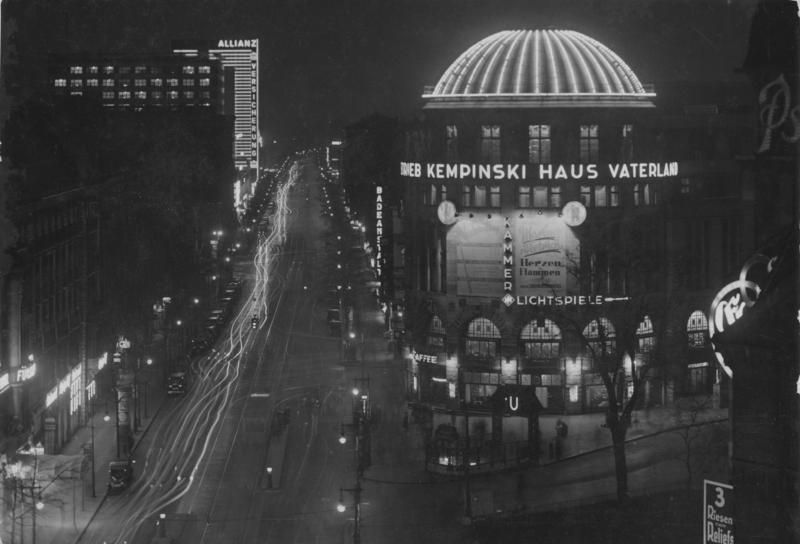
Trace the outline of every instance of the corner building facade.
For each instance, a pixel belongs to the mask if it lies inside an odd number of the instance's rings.
[[[691,92],[694,103],[674,97],[687,95],[680,83],[664,86],[682,90],[659,97],[652,86],[644,85],[620,56],[590,37],[565,29],[497,32],[469,48],[447,68],[435,86],[425,89],[423,115],[406,129],[399,175],[405,188],[407,346],[404,351],[409,399],[444,413],[491,414],[499,390],[523,387],[534,392],[540,413],[562,414],[602,411],[608,407],[608,391],[600,375],[599,353],[621,360],[624,374],[617,377],[618,395],[625,399],[632,394],[633,372],[646,370],[639,406],[668,406],[677,395],[712,394],[725,406],[727,386],[717,370],[708,337],[708,309],[716,287],[735,272],[753,245],[751,191],[739,177],[735,156],[751,143],[751,119],[744,109],[724,108],[718,85],[712,92]]]

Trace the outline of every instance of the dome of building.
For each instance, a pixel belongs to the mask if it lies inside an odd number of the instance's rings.
[[[651,100],[655,94],[644,87],[629,66],[614,52],[596,40],[578,32],[567,30],[510,30],[496,33],[478,42],[461,54],[443,74],[433,89],[423,95],[427,102],[425,108],[468,107],[596,107],[600,106],[627,107],[653,107]]]

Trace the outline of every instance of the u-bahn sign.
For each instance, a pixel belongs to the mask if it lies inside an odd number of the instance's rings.
[[[761,254],[756,254],[745,263],[740,272],[739,279],[728,284],[719,291],[711,304],[708,322],[709,334],[716,357],[721,367],[730,379],[733,375],[733,370],[725,361],[723,356],[714,343],[715,335],[724,332],[742,318],[746,311],[755,304],[761,292],[759,281],[763,283],[765,279],[772,271],[776,258],[771,258]]]
[[[528,416],[541,410],[541,406],[535,395],[535,391],[533,387],[512,384],[508,385],[499,386],[493,396],[495,413],[500,412],[507,416]]]

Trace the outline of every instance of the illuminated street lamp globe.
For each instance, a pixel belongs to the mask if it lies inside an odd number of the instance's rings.
[[[352,391],[353,396],[358,396],[359,394],[359,389],[356,387],[354,387]]]
[[[345,512],[346,508],[346,506],[342,503],[341,502],[337,504],[337,511],[341,513]]]

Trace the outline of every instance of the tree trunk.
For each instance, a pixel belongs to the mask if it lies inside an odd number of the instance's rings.
[[[612,433],[613,446],[615,462],[615,468],[617,483],[617,496],[620,503],[626,502],[628,498],[628,480],[625,443],[626,429],[622,427],[623,423],[618,423],[611,429]]]

